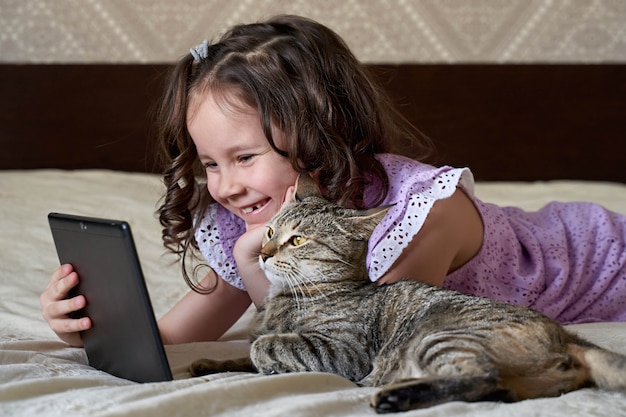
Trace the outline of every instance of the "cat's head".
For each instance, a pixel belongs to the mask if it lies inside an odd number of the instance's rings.
[[[302,174],[297,181],[294,201],[288,203],[272,218],[268,224],[259,259],[261,266],[271,284],[270,294],[274,294],[284,288],[326,282],[337,282],[349,280],[367,280],[365,261],[369,237],[378,223],[382,220],[389,208],[385,207],[366,210],[359,210],[344,208],[323,198],[315,181],[306,174]]]

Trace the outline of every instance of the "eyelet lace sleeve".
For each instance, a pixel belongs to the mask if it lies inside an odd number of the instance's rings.
[[[246,290],[239,274],[238,269],[234,260],[233,249],[236,241],[245,231],[245,226],[243,222],[234,215],[218,204],[214,203],[209,206],[207,210],[196,218],[196,224],[194,234],[200,250],[210,267],[224,280],[238,289]]]

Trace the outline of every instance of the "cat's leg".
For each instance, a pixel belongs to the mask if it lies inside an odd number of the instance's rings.
[[[532,398],[555,396],[597,383],[595,378],[591,377],[591,358],[595,355],[610,359],[605,361],[611,369],[619,362],[626,367],[626,360],[623,356],[610,352],[606,353],[601,349],[583,344],[571,343],[563,347],[551,346],[561,352],[542,351],[540,343],[535,345],[539,348],[529,355],[516,351],[504,356],[486,352],[463,357],[463,353],[450,350],[431,361],[424,371],[430,376],[423,378],[396,381],[384,387],[372,400],[372,405],[379,412],[401,411],[416,408],[422,408],[450,401],[483,401],[487,400],[516,401]],[[622,381],[626,380],[621,373],[617,379]],[[606,374],[606,366],[601,374]]]
[[[255,340],[251,347],[251,360],[260,373],[267,374],[298,372],[326,372],[336,374],[357,382],[370,371],[369,357],[360,345],[343,342],[342,338],[314,333],[285,333],[265,335]]]
[[[447,344],[430,345],[426,351],[420,348],[409,350],[404,358],[404,364],[393,376],[393,380],[372,397],[371,405],[380,413],[403,411],[419,408],[424,408],[451,401],[484,401],[488,400],[507,401],[513,400],[511,393],[500,385],[496,365],[485,352],[478,349],[467,349],[467,345],[459,347],[460,343],[456,343],[454,348]]]
[[[250,357],[245,357],[232,360],[224,360],[200,359],[193,362],[189,367],[189,371],[193,377],[223,372],[257,372],[251,361]]]
[[[479,401],[494,400],[517,401],[531,398],[555,396],[589,385],[589,371],[580,359],[581,355],[578,351],[586,349],[570,344],[568,349],[563,352],[553,352],[538,350],[529,355],[518,352],[510,352],[506,357],[484,349],[483,351],[464,349],[442,349],[436,355],[431,352],[430,361],[422,360],[420,364],[427,377],[395,381],[385,387],[372,398],[372,406],[379,412],[401,411],[416,408],[423,408],[450,401]],[[429,354],[423,352],[419,357],[424,359],[429,358]]]
[[[404,353],[401,349],[396,348],[394,349],[384,349],[374,358],[370,373],[364,378],[357,383],[364,387],[380,387],[385,385],[393,380],[403,378],[404,376],[414,378],[422,375],[423,373],[413,367],[413,361],[406,361]],[[414,368],[408,370],[404,368]]]
[[[532,364],[512,370],[508,369],[501,372],[501,384],[511,390],[518,400],[541,397],[557,396],[567,392],[586,387],[596,386],[603,389],[626,392],[626,356],[609,351],[587,343],[569,343],[562,353],[548,353],[536,358]]]
[[[465,401],[469,402],[482,401],[512,401],[509,391],[499,388],[497,377],[486,375],[484,376],[430,377],[397,381],[384,387],[372,397],[371,404],[377,413],[387,413],[403,411],[420,408],[425,408],[451,401]]]
[[[321,344],[313,342],[309,337],[296,333],[286,333],[284,334],[270,334],[261,336],[255,340],[251,347],[251,357],[253,362],[260,372],[267,375],[284,373],[314,371],[329,372],[329,367],[324,359],[328,357],[328,353],[321,352]]]
[[[595,385],[602,389],[626,393],[626,356],[600,348],[587,348],[585,349],[579,349],[579,355],[582,355],[582,360],[586,363],[589,368],[589,374]]]

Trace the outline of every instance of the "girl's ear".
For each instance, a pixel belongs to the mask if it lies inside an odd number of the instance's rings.
[[[322,194],[317,184],[313,178],[306,172],[302,172],[297,179],[295,187],[295,192],[294,197],[296,201],[301,201],[307,198],[312,197],[318,197],[323,198]]]

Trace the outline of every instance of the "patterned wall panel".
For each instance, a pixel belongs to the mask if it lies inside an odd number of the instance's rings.
[[[359,58],[366,62],[626,62],[626,0],[308,0],[32,0],[0,0],[0,62],[33,63],[122,63],[173,62],[201,40],[214,37],[231,24],[261,20],[277,13],[296,13],[321,21],[339,32],[352,47]]]

